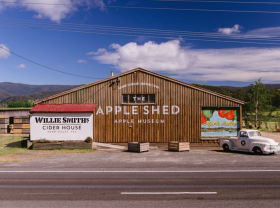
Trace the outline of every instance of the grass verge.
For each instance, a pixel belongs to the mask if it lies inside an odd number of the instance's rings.
[[[28,151],[27,149],[22,147],[22,141],[26,139],[28,139],[22,136],[12,136],[0,135],[0,156],[11,154]]]
[[[69,150],[65,149],[51,150],[30,150],[25,147],[22,146],[22,141],[27,139],[26,137],[13,135],[0,135],[0,158],[1,156],[0,162],[7,161],[20,161],[24,158],[28,160],[33,158],[33,156],[29,158],[27,155],[23,156],[22,154],[19,155],[15,158],[13,157],[19,153],[23,153],[40,152],[40,156],[45,157],[50,156],[54,154],[76,153],[89,153],[95,151],[92,149],[75,149]]]
[[[17,153],[22,152],[28,151],[27,149],[21,148],[4,148],[0,150],[0,156],[4,156],[5,155]]]

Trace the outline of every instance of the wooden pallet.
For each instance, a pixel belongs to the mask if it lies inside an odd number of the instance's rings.
[[[9,132],[9,133],[14,134],[30,134],[30,124],[11,124],[8,126]]]
[[[128,145],[128,151],[132,152],[136,152],[140,153],[141,152],[145,152],[149,151],[149,143],[132,142],[131,142],[129,142]]]
[[[15,129],[29,129],[30,128],[30,124],[14,124],[13,127]]]
[[[0,134],[7,134],[8,133],[7,129],[3,128],[1,129],[0,130]]]
[[[30,134],[30,129],[18,129],[12,128],[14,129],[10,129],[10,133],[13,134]]]
[[[0,124],[9,124],[9,118],[0,118]]]
[[[14,124],[29,124],[30,122],[30,118],[28,117],[14,117]]]
[[[8,128],[8,124],[0,124],[0,129],[7,129]]]
[[[182,142],[174,141],[170,141],[168,144],[168,150],[171,151],[175,151],[179,152],[184,151],[189,151],[190,149],[190,143],[188,142]]]

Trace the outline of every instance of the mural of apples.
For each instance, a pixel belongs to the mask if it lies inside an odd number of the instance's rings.
[[[207,122],[207,119],[204,115],[202,111],[201,116],[201,123],[204,124]]]
[[[201,135],[206,137],[225,136],[236,136],[239,126],[239,111],[238,109],[224,108],[214,108],[208,107],[210,108],[204,108],[202,109],[201,118]]]
[[[216,112],[217,112],[219,117],[222,118],[224,118],[230,121],[238,120],[237,119],[237,111],[235,110],[223,110],[225,109],[220,110],[204,109],[203,111],[202,109],[201,118],[201,123],[204,124],[211,119],[215,111]]]
[[[206,109],[208,110],[204,110],[202,111],[204,115],[207,119],[208,120],[213,116],[214,110],[208,109],[210,110]]]
[[[234,110],[220,110],[219,109],[218,114],[221,118],[226,118],[228,120],[235,120],[236,117],[237,119],[236,111]]]

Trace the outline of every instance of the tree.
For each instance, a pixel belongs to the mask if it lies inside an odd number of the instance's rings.
[[[278,89],[274,89],[270,91],[271,93],[271,102],[272,106],[276,108],[280,108],[280,90]]]
[[[24,107],[29,108],[34,106],[33,102],[29,101],[9,101],[7,104],[8,107],[11,108],[17,108]]]
[[[251,85],[247,94],[247,100],[246,98],[247,104],[246,108],[249,112],[251,116],[252,114],[254,117],[254,124],[255,128],[260,128],[260,121],[261,117],[265,114],[262,114],[270,108],[270,96],[268,91],[265,86],[261,81],[261,79],[258,80],[254,83],[256,84]]]

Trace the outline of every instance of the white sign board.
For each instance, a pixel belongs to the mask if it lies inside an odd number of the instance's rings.
[[[93,138],[93,113],[35,113],[31,115],[30,122],[30,138],[33,142],[33,140],[44,140],[42,139],[49,140],[61,141],[70,140],[84,140],[88,137]]]

